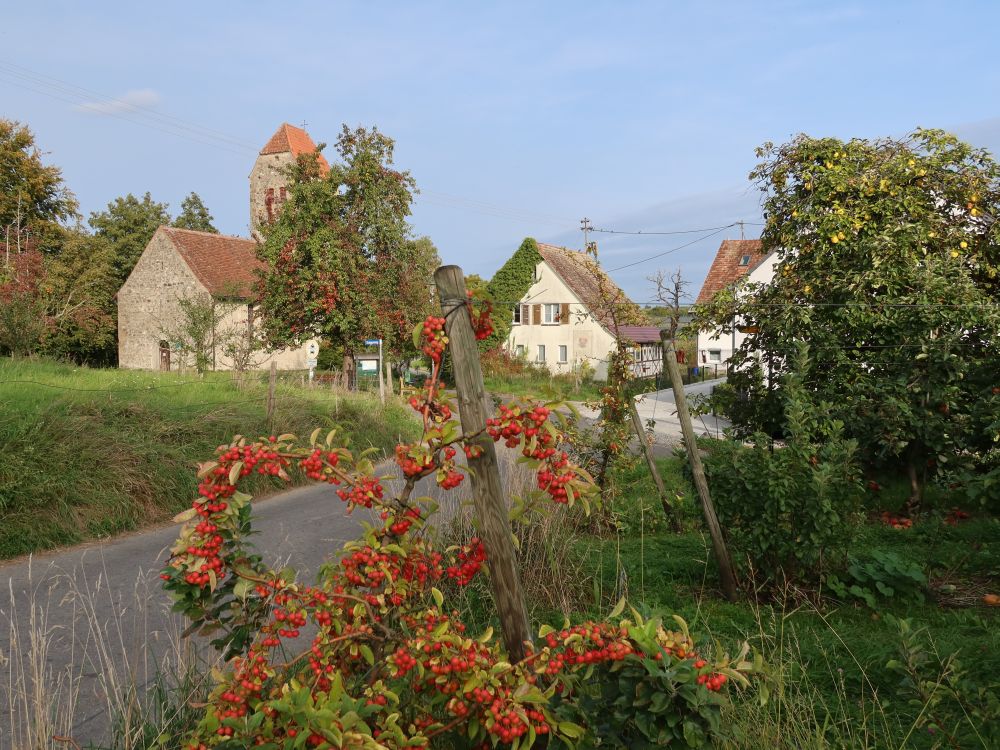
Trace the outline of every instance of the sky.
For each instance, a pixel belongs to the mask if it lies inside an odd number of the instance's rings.
[[[977,145],[1000,153],[1000,57],[995,52],[1000,4],[994,1],[744,2],[284,2],[61,3],[38,0],[6,7],[0,33],[0,116],[29,124],[47,163],[59,165],[85,216],[128,192],[168,202],[175,213],[188,192],[199,192],[225,234],[248,235],[248,176],[257,152],[282,122],[304,125],[316,141],[333,144],[343,124],[376,126],[396,140],[396,166],[411,171],[419,187],[412,218],[414,232],[432,238],[443,261],[489,278],[526,237],[581,248],[580,220],[587,217],[596,229],[636,232],[712,231],[667,235],[593,233],[602,263],[636,302],[653,300],[652,274],[680,268],[695,297],[721,239],[759,236],[762,195],[748,177],[762,142],[782,143],[799,134],[843,137],[902,136],[918,127],[944,127]]]

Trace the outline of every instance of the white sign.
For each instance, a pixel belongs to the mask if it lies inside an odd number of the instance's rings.
[[[378,370],[378,364],[376,360],[360,360],[360,367],[361,371],[366,372],[374,372]]]
[[[314,358],[310,358],[306,360],[306,366],[311,369],[317,366],[317,360]]]
[[[306,345],[306,352],[308,359],[314,361],[318,355],[320,346],[318,341],[314,340],[309,340]]]

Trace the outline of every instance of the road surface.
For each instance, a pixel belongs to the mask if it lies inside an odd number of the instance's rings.
[[[682,432],[679,420],[676,414],[676,406],[673,392],[670,388],[637,396],[636,401],[637,411],[644,425],[651,421],[655,423],[653,429],[656,440],[656,445],[668,451],[682,439]],[[721,436],[724,429],[729,426],[729,422],[723,418],[705,415],[692,417],[692,421],[697,435]],[[696,383],[684,386],[689,406],[693,406],[696,397],[709,395],[714,387],[724,382],[725,378]],[[599,411],[581,407],[580,412],[583,417],[595,420],[599,417]]]
[[[172,525],[0,564],[0,582],[9,583],[6,591],[0,592],[0,750],[34,750],[41,746],[25,733],[44,722],[40,717],[54,712],[56,719],[42,734],[70,736],[82,746],[107,738],[113,704],[131,683],[142,691],[151,684],[158,665],[177,663],[184,620],[169,612],[167,595],[160,589],[158,575],[180,527]],[[291,490],[256,503],[254,543],[266,559],[293,566],[299,573],[299,580],[312,582],[319,566],[329,555],[338,556],[343,544],[359,535],[362,521],[372,517],[362,508],[347,516],[344,504],[329,485],[313,485]],[[420,486],[418,493],[438,496],[430,486]],[[467,492],[466,482],[454,496]]]

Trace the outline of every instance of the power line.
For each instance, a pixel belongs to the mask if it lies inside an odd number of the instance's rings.
[[[708,234],[674,248],[648,257],[643,259],[607,270],[606,273],[610,273],[628,268],[648,262],[678,251],[716,235],[734,225],[726,225]]]
[[[737,226],[741,222],[732,222],[732,223],[720,226],[697,229],[677,230],[671,231],[619,230],[599,228],[590,228],[590,231],[600,233],[630,235],[638,235],[661,236],[687,234],[699,233],[725,229]]]
[[[255,155],[258,151],[257,147],[238,137],[154,109],[148,105],[130,102],[0,59],[0,75],[8,84],[82,108],[92,107],[95,112],[170,135],[235,154]],[[569,228],[576,222],[566,217],[502,205],[440,191],[423,188],[417,193],[430,203],[453,209],[461,209],[485,215],[528,223],[544,223]],[[696,233],[708,230],[683,230],[662,232],[628,231],[590,228],[590,231],[614,234],[632,234],[667,235]],[[121,111],[109,111],[108,107],[118,107]],[[737,226],[737,221],[722,228]],[[95,103],[105,108],[94,107]]]

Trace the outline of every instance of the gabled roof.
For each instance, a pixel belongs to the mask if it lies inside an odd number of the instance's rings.
[[[305,130],[284,122],[260,151],[261,155],[280,153],[290,153],[295,157],[316,152],[317,146]],[[329,164],[321,152],[318,157],[319,164],[324,172],[329,169]]]
[[[255,250],[257,243],[249,239],[212,233],[161,226],[158,230],[167,236],[191,270],[212,296],[245,299],[253,299],[257,277],[254,271],[264,268],[264,264],[256,257]]]
[[[613,331],[614,323],[610,315],[601,303],[601,285],[609,298],[618,304],[621,318],[627,318],[629,323],[643,321],[645,317],[639,309],[596,263],[592,257],[575,250],[543,243],[537,243],[538,250],[543,259],[567,285],[590,312],[607,330]]]
[[[696,301],[699,304],[709,302],[719,291],[743,277],[756,267],[767,255],[761,251],[761,240],[724,240],[721,244]],[[750,256],[747,264],[740,264],[745,256]]]

